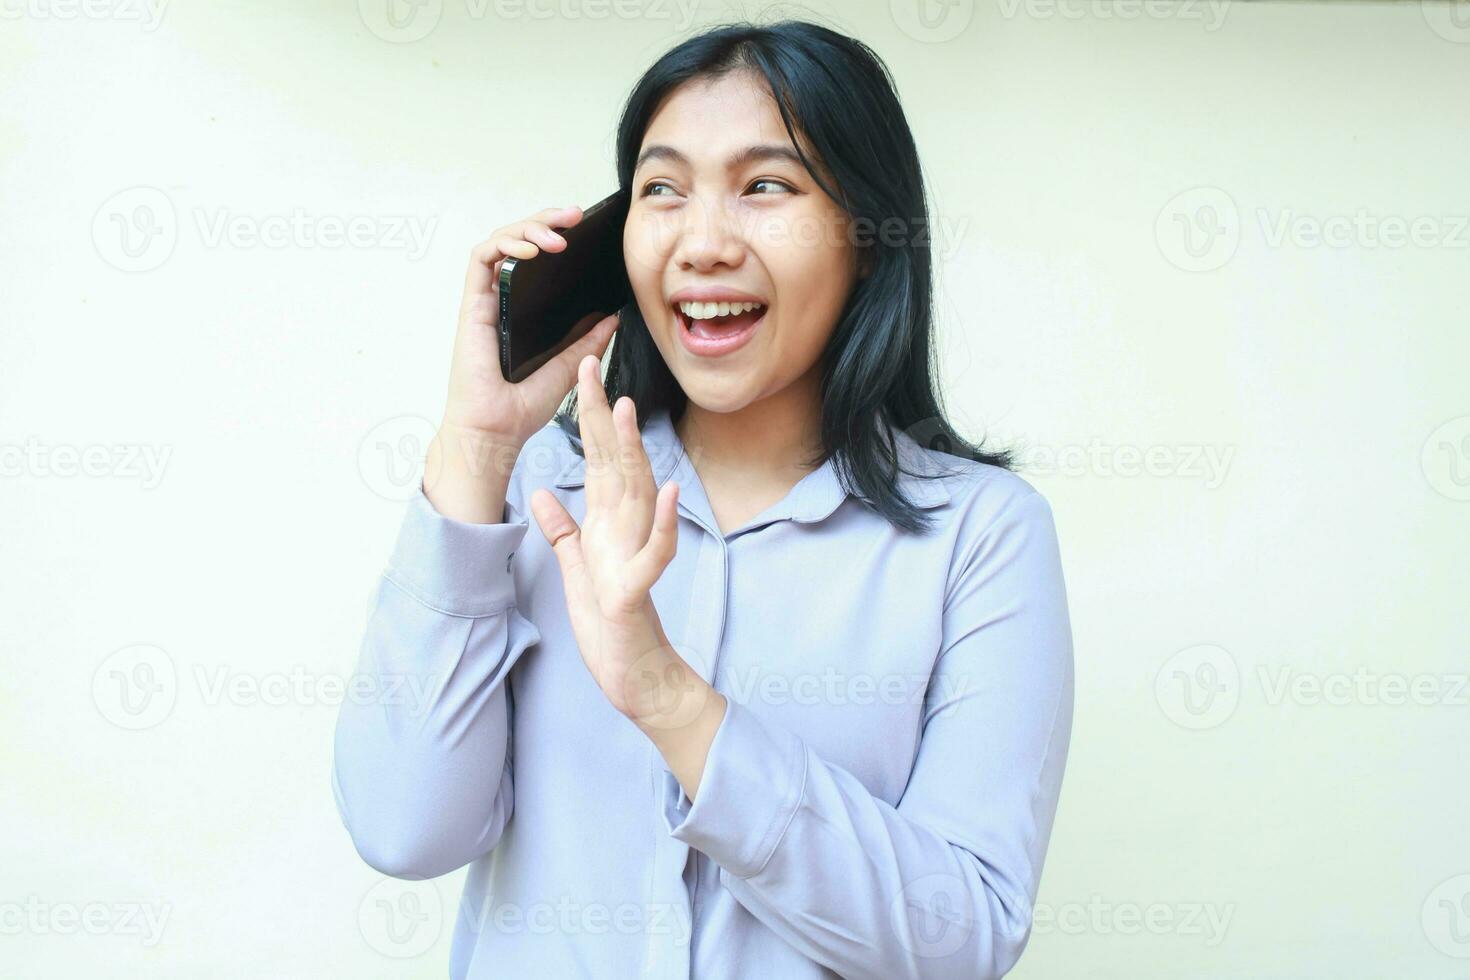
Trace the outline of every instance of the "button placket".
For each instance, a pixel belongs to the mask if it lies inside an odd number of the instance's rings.
[[[723,537],[717,532],[703,488],[686,455],[681,453],[669,476],[680,485],[679,513],[702,532],[693,536],[698,542],[685,606],[681,642],[673,640],[676,651],[703,680],[714,686],[725,623],[728,547]],[[650,936],[645,976],[688,978],[700,885],[700,853],[669,835],[663,817],[666,808],[681,799],[684,793],[657,750],[650,744],[650,766],[657,784],[653,796],[658,811],[653,893],[671,896],[675,889],[681,892],[689,918],[690,940],[681,950],[660,943]],[[681,534],[681,548],[688,545]]]

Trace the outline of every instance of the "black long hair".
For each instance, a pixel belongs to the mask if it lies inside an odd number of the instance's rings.
[[[682,83],[751,68],[767,79],[790,138],[815,181],[862,228],[882,230],[902,221],[903,235],[880,234],[861,247],[870,253],[870,273],[854,285],[821,361],[821,457],[813,466],[831,457],[843,487],[893,524],[910,531],[928,531],[933,523],[899,490],[897,446],[891,444],[884,425],[904,430],[929,449],[1009,469],[1014,467],[1011,450],[985,451],[961,437],[947,420],[934,381],[937,359],[933,342],[931,257],[926,196],[916,148],[887,66],[867,45],[819,25],[799,20],[784,20],[765,26],[742,21],[705,29],[662,55],[639,80],[625,104],[617,135],[617,168],[621,190],[632,199],[632,175],[646,128],[664,98]],[[622,308],[604,383],[610,404],[625,395],[633,400],[640,426],[655,412],[666,409],[677,423],[688,399],[658,350],[635,300]],[[575,389],[555,420],[581,456]],[[804,149],[796,133],[802,132],[837,184],[831,187]]]

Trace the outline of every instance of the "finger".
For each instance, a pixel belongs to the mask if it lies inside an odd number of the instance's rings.
[[[566,239],[550,227],[546,222],[534,220],[526,220],[521,230],[521,236],[548,251],[559,251],[566,247]]]
[[[465,312],[484,306],[484,298],[498,294],[499,276],[504,259],[511,256],[521,259],[533,258],[540,250],[539,246],[522,238],[504,235],[478,244],[472,250],[463,293],[461,309]]]
[[[677,482],[669,481],[657,492],[652,530],[647,542],[628,562],[627,571],[630,584],[644,591],[650,590],[675,556],[677,548],[677,501],[679,489]]]
[[[476,245],[471,251],[471,259],[467,273],[462,308],[467,308],[475,296],[492,291],[498,277],[499,268],[498,264],[507,254],[500,251],[498,243],[506,239],[524,239],[523,229],[527,221],[538,221],[548,226],[570,227],[579,222],[584,214],[579,206],[545,208],[526,221],[516,222],[496,230],[487,240]]]
[[[613,406],[612,413],[618,444],[618,460],[624,488],[621,504],[623,519],[633,539],[641,545],[646,539],[653,521],[652,506],[657,491],[651,467],[637,424],[636,407],[631,396],[621,396]]]
[[[586,461],[586,489],[589,506],[607,507],[615,505],[622,493],[622,481],[615,458],[617,442],[605,391],[601,381],[599,359],[587,355],[578,364],[578,420]]]
[[[573,206],[547,208],[535,214],[533,218],[558,227],[570,227],[580,222],[584,214],[581,206],[571,205]]]
[[[560,252],[567,247],[567,240],[543,222],[527,220],[498,237],[497,241],[523,241],[535,245],[538,251]],[[503,256],[492,264],[490,280],[491,289],[498,293],[501,281],[501,274],[505,260]],[[535,258],[533,254],[529,256],[517,254],[517,258]]]
[[[565,593],[573,608],[588,608],[583,603],[595,600],[582,551],[580,528],[553,493],[544,488],[538,488],[530,498],[532,513],[555,554],[562,573]]]

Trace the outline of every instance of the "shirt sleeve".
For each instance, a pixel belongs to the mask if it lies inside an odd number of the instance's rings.
[[[1073,647],[1058,544],[1050,505],[1027,483],[960,549],[942,610],[942,646],[929,682],[920,746],[908,784],[896,807],[871,795],[852,773],[821,758],[800,739],[732,699],[711,746],[693,803],[667,773],[664,814],[669,831],[719,864],[721,881],[754,916],[806,956],[845,977],[878,980],[1003,977],[1017,962],[1029,939],[1033,906],[1056,809],[1070,737],[1073,701]]]
[[[456,521],[437,512],[420,485],[406,509],[393,552],[374,594],[356,668],[339,711],[335,733],[332,787],[338,810],[359,854],[371,866],[388,875],[410,879],[432,878],[463,866],[495,847],[514,807],[506,678],[523,651],[540,640],[539,630],[517,611],[511,558],[530,527],[527,520],[482,525]]]

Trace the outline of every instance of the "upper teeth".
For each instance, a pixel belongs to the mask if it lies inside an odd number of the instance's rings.
[[[679,302],[679,309],[692,319],[704,319],[745,312],[764,306],[757,302],[743,302],[739,303],[721,302]]]

